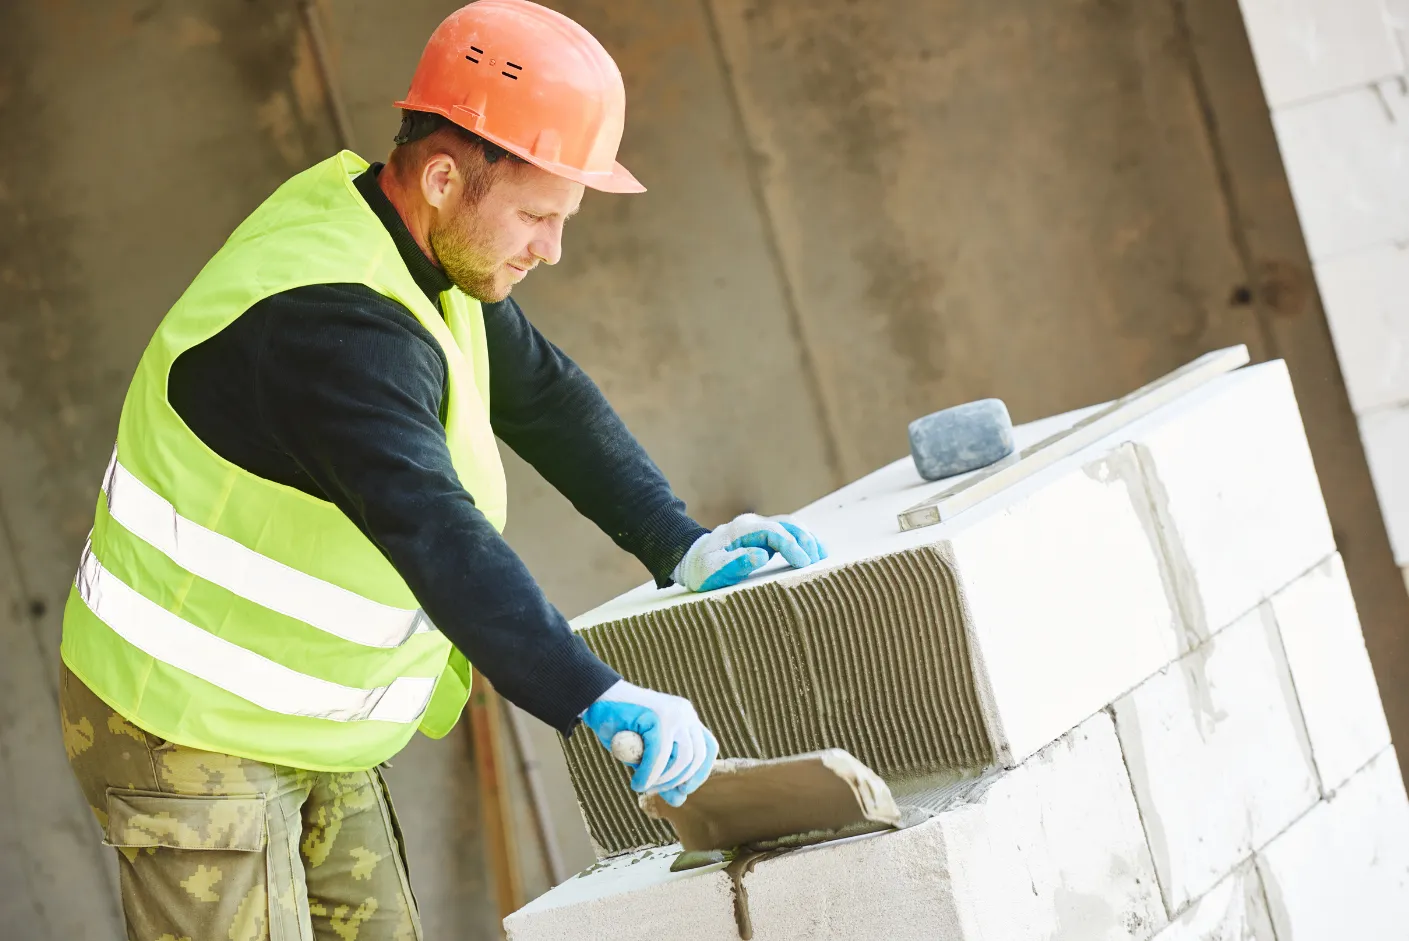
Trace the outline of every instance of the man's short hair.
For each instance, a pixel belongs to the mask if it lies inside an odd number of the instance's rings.
[[[408,171],[419,170],[424,160],[436,153],[448,153],[455,158],[457,167],[466,182],[466,198],[472,203],[478,202],[488,191],[503,168],[527,163],[522,158],[435,113],[403,110],[401,126],[394,140],[395,146],[388,160],[388,166],[402,179]]]

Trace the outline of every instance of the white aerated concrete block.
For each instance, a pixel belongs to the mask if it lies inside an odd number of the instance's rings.
[[[1239,0],[1267,100],[1272,107],[1365,84],[1394,75],[1403,68],[1403,60],[1382,0]]]
[[[1393,244],[1375,246],[1331,259],[1316,266],[1317,281],[1350,399],[1356,413],[1409,401],[1409,247]]]
[[[1109,717],[1102,712],[1016,769],[1005,772],[968,802],[910,829],[809,847],[760,862],[744,879],[755,941],[934,941],[1128,941],[1147,938],[1164,925],[1164,911],[1120,751]],[[664,938],[716,941],[737,941],[730,881],[718,866],[670,875],[670,853],[644,851],[608,861],[547,893],[504,921],[511,941],[659,941]]]
[[[1137,508],[1146,500],[1134,451],[1125,447],[1046,484],[955,535],[949,547],[967,609],[972,654],[1000,763],[1011,766],[1044,746],[1177,657],[1181,651],[1178,617],[1161,573],[1154,533]]]
[[[1306,735],[1269,610],[1260,607],[1114,704],[1116,724],[1168,908],[1175,913],[1204,893],[1316,802],[1319,792]]]
[[[503,920],[509,941],[558,941],[565,939],[613,941],[659,941],[664,937],[690,938],[694,941],[737,941],[738,935],[733,913],[731,881],[719,865],[678,873],[668,871],[678,850],[677,846],[644,850],[600,862],[543,894]]]
[[[1155,874],[1119,745],[1108,713],[1100,712],[1002,778],[976,804],[941,815],[948,872],[965,939],[1017,941],[1125,941],[1149,937],[1167,921]],[[871,937],[890,937],[884,931]]]
[[[1187,406],[1135,436],[1155,512],[1165,539],[1165,551],[1183,602],[1189,649],[1246,612],[1335,551],[1334,539],[1285,363],[1277,361],[1243,369],[1219,382],[1213,393],[1191,396]]]
[[[1342,559],[1338,553],[1277,594],[1271,602],[1312,749],[1323,793],[1329,794],[1390,744],[1390,735]]]
[[[1261,881],[1254,865],[1248,862],[1193,904],[1156,937],[1154,941],[1277,941],[1267,909]]]
[[[1273,122],[1311,259],[1318,262],[1367,247],[1409,239],[1409,85],[1401,77],[1273,111]]]
[[[1266,891],[1272,920],[1280,941],[1401,941],[1409,936],[1409,807],[1394,750],[1385,750],[1329,800],[1320,804],[1258,855],[1257,863]]]
[[[1360,419],[1360,431],[1376,492],[1396,561],[1400,566],[1409,565],[1409,406],[1376,411]]]

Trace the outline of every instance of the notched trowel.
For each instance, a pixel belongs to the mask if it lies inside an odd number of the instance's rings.
[[[709,778],[679,807],[672,807],[657,795],[646,795],[639,800],[644,813],[670,823],[686,852],[747,848],[758,851],[806,845],[901,826],[902,813],[884,780],[844,749],[830,749],[777,759],[728,759],[717,762]]]

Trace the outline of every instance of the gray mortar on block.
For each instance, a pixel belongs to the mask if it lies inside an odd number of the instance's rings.
[[[945,803],[995,762],[995,747],[983,715],[953,570],[934,547],[921,547],[831,569],[811,578],[772,583],[691,604],[673,606],[582,629],[587,645],[632,682],[688,697],[719,740],[722,756],[775,759],[828,748],[844,748],[875,771],[910,804]],[[591,736],[577,735],[565,743],[565,754],[592,839],[606,856],[674,842],[675,836],[664,823],[644,816],[625,782],[627,773]]]

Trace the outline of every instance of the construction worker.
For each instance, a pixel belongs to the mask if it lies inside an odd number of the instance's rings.
[[[417,731],[445,736],[466,704],[471,660],[506,698],[567,735],[582,721],[605,744],[621,729],[641,733],[646,747],[631,786],[681,803],[708,775],[718,747],[686,699],[631,685],[589,651],[501,538],[507,499],[496,434],[656,577],[700,592],[735,583],[777,554],[796,567],[823,557],[817,539],[795,523],[747,515],[710,532],[696,524],[591,380],[531,325],[509,293],[533,268],[559,261],[563,230],[588,187],[616,194],[644,189],[615,159],[624,121],[624,88],[616,65],[597,41],[568,18],[524,0],[480,0],[450,15],[431,36],[404,102],[401,129],[385,167],[343,152],[291,178],[243,222],[166,315],[141,359],[125,401],[92,532],[64,615],[61,698],[65,750],[119,864],[128,937],[134,941],[301,939],[384,941],[422,937],[396,822],[379,768]]]

